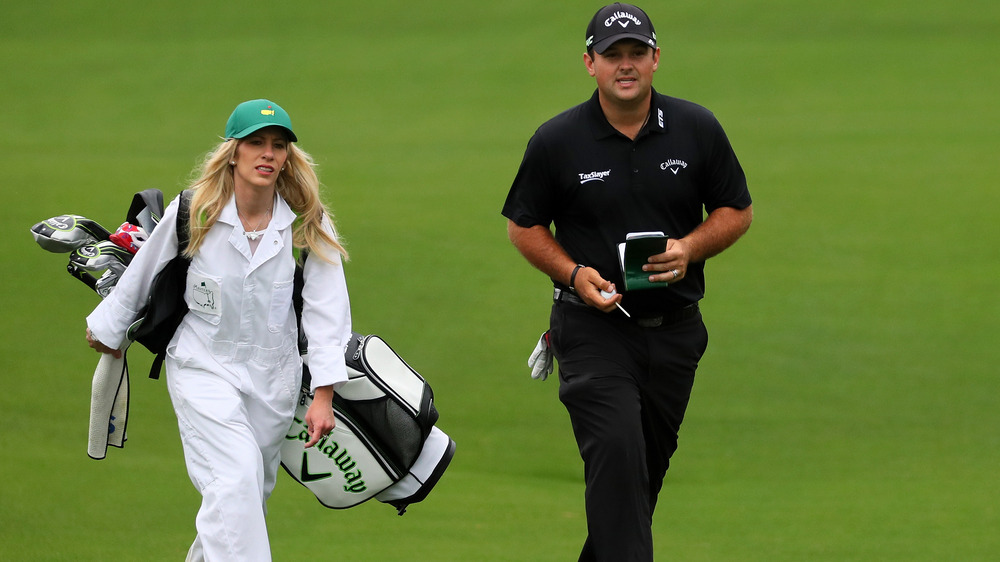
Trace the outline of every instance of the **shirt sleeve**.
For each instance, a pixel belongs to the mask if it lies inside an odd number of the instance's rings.
[[[127,346],[126,332],[148,300],[153,278],[178,252],[176,221],[178,200],[176,197],[168,206],[160,221],[140,248],[111,292],[87,317],[87,326],[94,338],[112,348],[123,349]]]
[[[335,248],[329,246],[324,252],[333,262],[328,262],[318,255],[310,255],[305,260],[303,275],[304,280],[303,291],[302,329],[308,341],[308,352],[304,359],[309,368],[311,379],[310,392],[321,386],[333,385],[337,388],[348,380],[344,351],[351,337],[352,325],[349,298],[342,260]],[[333,229],[324,217],[324,225],[332,236]]]
[[[523,158],[506,199],[501,213],[520,227],[529,228],[536,225],[549,226],[552,222],[555,191],[547,148],[540,132],[536,132],[529,141]]]
[[[712,126],[711,145],[709,152],[712,164],[707,182],[707,190],[705,200],[705,208],[709,212],[722,207],[731,207],[739,209],[743,209],[751,205],[752,201],[749,191],[746,176],[731,144],[721,124],[712,116]]]

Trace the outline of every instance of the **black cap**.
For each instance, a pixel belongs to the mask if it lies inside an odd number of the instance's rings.
[[[654,48],[656,47],[656,36],[652,23],[644,11],[637,7],[629,4],[617,3],[602,7],[594,16],[587,27],[586,36],[586,46],[588,50],[592,49],[600,55],[614,43],[623,39],[636,39]]]

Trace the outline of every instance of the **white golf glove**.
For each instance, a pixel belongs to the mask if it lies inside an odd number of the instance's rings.
[[[553,371],[553,359],[549,344],[549,332],[545,331],[540,337],[535,347],[528,360],[528,365],[531,370],[531,378],[544,381]]]

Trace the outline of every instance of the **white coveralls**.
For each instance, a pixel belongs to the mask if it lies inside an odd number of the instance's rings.
[[[168,388],[178,421],[188,473],[203,498],[196,520],[197,536],[188,554],[188,560],[271,560],[265,521],[266,501],[273,489],[280,463],[279,450],[292,418],[301,382],[302,371],[292,299],[294,267],[291,224],[296,217],[282,198],[276,195],[272,219],[253,254],[237,214],[235,198],[230,200],[190,264],[184,298],[190,310],[168,346],[165,362]],[[331,247],[324,253],[335,261],[331,264],[314,254],[305,261],[302,324],[309,343],[308,361],[312,378],[311,389],[332,384],[336,387],[348,379],[343,352],[352,332],[346,282],[339,254]],[[88,326],[95,338],[112,347],[125,348],[125,331],[146,301],[154,275],[177,254],[176,198],[121,278],[115,290],[87,317]]]

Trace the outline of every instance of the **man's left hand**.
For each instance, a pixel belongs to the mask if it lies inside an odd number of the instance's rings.
[[[682,239],[676,239],[670,238],[667,243],[666,249],[663,253],[654,255],[649,258],[649,263],[643,266],[643,271],[650,272],[650,281],[669,284],[682,280],[686,274],[690,260],[688,244]]]

